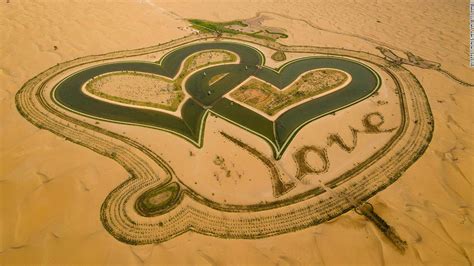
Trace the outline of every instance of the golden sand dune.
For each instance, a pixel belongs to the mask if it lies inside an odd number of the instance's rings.
[[[469,48],[467,43],[468,29],[468,1],[414,1],[401,3],[394,1],[341,2],[337,1],[310,1],[275,3],[248,1],[224,2],[181,1],[177,3],[156,1],[116,2],[100,1],[91,2],[19,1],[11,0],[0,4],[0,85],[1,114],[0,179],[0,264],[254,264],[263,265],[286,264],[440,264],[470,265],[474,256],[472,236],[473,229],[472,167],[474,156],[472,105],[474,98],[472,87],[465,86],[438,71],[406,66],[418,79],[425,90],[434,116],[435,129],[433,138],[425,154],[392,185],[369,200],[379,215],[389,223],[408,244],[408,250],[402,256],[374,225],[352,211],[323,224],[292,233],[255,240],[229,240],[189,232],[164,243],[139,246],[130,246],[116,240],[103,228],[99,217],[101,205],[109,192],[130,176],[121,166],[108,158],[33,126],[18,113],[15,104],[15,94],[25,82],[42,71],[61,62],[84,56],[144,47],[166,42],[193,33],[182,18],[199,18],[215,21],[227,21],[264,15],[263,24],[269,27],[286,29],[289,38],[278,40],[284,44],[347,48],[381,55],[376,46],[383,46],[404,57],[407,51],[428,60],[440,63],[442,68],[469,83],[474,83],[474,71],[468,67]],[[203,168],[197,164],[176,173],[188,176],[199,173],[195,178],[217,174],[220,178],[214,188],[225,186],[229,191],[235,185],[238,174],[244,174],[248,166],[256,170],[253,178],[269,176],[265,167],[249,158],[246,167],[229,164],[230,159],[249,157],[245,151],[225,152],[234,148],[220,136],[219,130],[230,131],[268,155],[271,151],[267,144],[248,133],[213,116],[207,123],[205,152],[200,152],[185,141],[168,134],[155,134],[152,130],[136,128],[127,129],[126,136],[141,136],[150,147],[162,151],[161,156],[177,163],[193,154],[208,166]],[[293,148],[309,139],[325,140],[326,136],[313,136],[317,128],[310,124],[300,132]],[[239,180],[240,188],[251,193],[259,193],[259,186],[269,185],[267,180],[257,184]],[[331,122],[330,117],[321,121],[331,130],[340,130],[345,138],[351,133]],[[101,125],[118,131],[126,130],[119,125],[101,121]],[[216,154],[225,159],[225,170],[222,163],[215,164]],[[370,139],[361,139],[362,146],[371,147]],[[348,156],[339,151],[332,151],[333,155]],[[227,171],[234,173],[232,178],[226,178]],[[378,105],[375,100],[364,107]]]

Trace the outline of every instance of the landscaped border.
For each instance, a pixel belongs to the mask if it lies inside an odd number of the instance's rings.
[[[15,99],[18,110],[27,119],[40,128],[44,128],[56,134],[115,160],[119,163],[130,173],[131,177],[111,192],[105,200],[101,210],[101,219],[106,229],[118,240],[131,244],[143,244],[161,242],[177,236],[190,230],[203,234],[226,238],[258,238],[290,232],[321,223],[352,209],[353,205],[343,198],[329,196],[320,189],[298,199],[292,197],[287,201],[276,204],[257,206],[253,208],[241,208],[213,203],[198,195],[194,195],[185,184],[180,183],[181,191],[178,204],[168,212],[154,217],[145,218],[136,214],[133,205],[138,196],[148,189],[167,186],[176,177],[172,169],[159,157],[145,146],[129,138],[69,116],[62,108],[57,108],[43,92],[48,82],[58,74],[72,67],[120,56],[135,55],[200,39],[214,38],[215,35],[200,35],[171,42],[161,46],[81,58],[63,63],[49,69],[28,81],[18,92]],[[394,65],[382,58],[368,53],[334,48],[326,48],[305,46],[291,47],[275,43],[269,43],[243,36],[239,36],[242,41],[251,42],[287,52],[306,52],[344,55],[368,61],[375,64],[390,75],[397,86],[403,109],[403,125],[397,132],[397,137],[357,170],[344,173],[345,179],[326,184],[337,192],[351,195],[354,200],[364,201],[393,182],[424,153],[431,139],[434,125],[428,101],[421,85],[413,74],[401,66]]]

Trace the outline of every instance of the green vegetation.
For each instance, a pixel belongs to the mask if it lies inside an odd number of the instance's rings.
[[[348,76],[342,72],[337,70],[317,70],[304,74],[301,78],[288,88],[282,91],[269,84],[256,79],[251,80],[246,83],[230,94],[237,101],[245,103],[269,115],[274,115],[285,108],[303,100],[325,92],[337,87],[344,83],[348,78]]]
[[[265,31],[265,32],[272,35],[276,35],[280,37],[277,38],[288,38],[288,35],[284,33],[278,32],[274,32],[266,30]]]
[[[191,19],[187,20],[193,25],[191,27],[203,33],[219,33],[217,34],[225,33],[237,35],[237,34],[241,34],[251,36],[256,38],[274,41],[279,37],[272,37],[272,35],[279,35],[283,38],[287,38],[287,35],[279,33],[274,33],[267,31],[261,31],[253,33],[246,32],[230,28],[228,27],[234,25],[238,26],[247,27],[248,25],[241,21],[219,22],[213,22],[204,20],[196,19]]]
[[[227,28],[227,26],[236,25],[240,26],[247,27],[247,25],[241,21],[237,21],[223,22],[220,23],[197,19],[190,19],[189,22],[192,23],[192,27],[204,33],[209,32],[226,33],[235,34],[242,33],[239,31]]]
[[[178,77],[178,80],[182,79],[192,72],[198,69],[213,65],[224,63],[233,62],[237,62],[237,56],[233,53],[223,50],[212,50],[208,51],[200,52],[191,56],[184,62],[182,71]],[[213,58],[213,56],[221,56],[224,58],[217,58]]]
[[[135,204],[135,208],[137,212],[144,216],[153,216],[168,211],[168,209],[174,206],[179,199],[179,194],[180,188],[177,183],[172,183],[166,186],[155,188],[147,191],[138,197]]]
[[[329,161],[326,149],[323,149],[312,145],[310,146],[304,146],[298,149],[293,155],[295,161],[297,166],[297,174],[294,176],[300,180],[308,174],[320,174],[328,171],[329,167]],[[310,151],[318,155],[320,159],[322,164],[320,168],[316,169],[309,164],[307,159],[307,155]]]
[[[211,86],[218,81],[227,75],[229,74],[227,73],[224,73],[216,75],[209,79],[209,86]]]
[[[278,62],[286,60],[286,56],[284,52],[282,51],[277,51],[271,55],[271,57],[273,60]]]

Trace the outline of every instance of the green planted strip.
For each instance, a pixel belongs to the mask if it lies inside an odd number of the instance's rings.
[[[221,33],[219,34],[225,33],[235,35],[240,34],[266,40],[274,41],[278,38],[271,37],[267,34],[278,35],[282,38],[286,38],[289,37],[285,34],[276,32],[271,32],[266,30],[264,31],[260,31],[252,33],[241,31],[234,29],[228,27],[231,26],[236,26],[247,27],[248,25],[241,21],[219,22],[215,22],[197,19],[191,19],[187,20],[191,23],[191,27],[203,33]]]
[[[135,204],[135,208],[140,215],[147,216],[152,216],[160,214],[166,212],[176,204],[179,200],[179,196],[180,188],[177,183],[170,183],[170,184],[152,189],[147,191],[139,196]]]

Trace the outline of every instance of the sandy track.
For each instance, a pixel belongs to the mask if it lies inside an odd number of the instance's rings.
[[[425,58],[439,62],[456,76],[472,83],[473,70],[468,68],[468,1],[427,1],[417,0],[400,2],[387,0],[373,1],[321,1],[193,1],[122,1],[113,3],[106,1],[28,1],[10,0],[10,4],[0,3],[0,34],[5,42],[0,42],[0,71],[2,108],[0,186],[3,231],[0,246],[0,264],[110,264],[145,265],[153,264],[282,265],[339,265],[343,264],[400,265],[452,264],[469,265],[473,260],[472,238],[473,220],[472,210],[473,146],[472,91],[433,71],[406,66],[420,81],[428,96],[436,124],[433,140],[425,154],[394,184],[370,199],[377,212],[394,227],[410,245],[405,255],[399,254],[376,228],[352,211],[323,224],[293,233],[257,240],[232,240],[209,237],[191,232],[157,245],[132,246],[121,243],[107,233],[100,222],[99,215],[100,206],[108,193],[129,175],[116,162],[32,125],[19,114],[15,107],[14,97],[18,89],[29,79],[50,66],[77,57],[152,45],[185,35],[187,23],[175,17],[198,18],[219,22],[252,17],[259,11],[271,11],[307,20],[319,27],[344,33],[353,33],[391,44],[401,51],[410,51]],[[379,54],[375,46],[357,38],[315,29],[304,23],[269,14],[263,25],[288,29],[289,38],[281,41],[287,44],[302,44],[348,48]],[[242,138],[265,152],[267,147],[251,138]],[[46,175],[51,181],[44,183],[37,172]],[[302,130],[300,136],[308,140],[309,130]],[[159,140],[173,140],[161,133]],[[228,127],[234,132],[240,137],[238,130]],[[306,129],[316,129],[316,123]],[[207,127],[212,130],[215,122]],[[234,150],[230,143],[226,148]],[[60,48],[54,52],[53,45]]]

